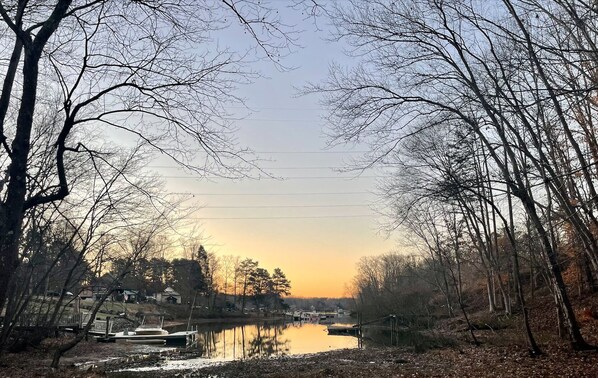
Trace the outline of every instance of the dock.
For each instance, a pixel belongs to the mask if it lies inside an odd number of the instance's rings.
[[[342,335],[359,336],[361,332],[361,327],[357,325],[329,325],[327,328],[329,336],[330,335]]]
[[[144,325],[145,319],[143,319],[142,324],[133,331],[129,331],[113,332],[110,317],[105,320],[95,320],[93,329],[88,332],[88,334],[97,336],[96,339],[99,342],[122,342],[154,344],[161,344],[183,346],[194,344],[197,340],[198,331],[195,329],[170,333],[162,328],[163,324],[163,318],[161,318],[161,322],[159,326],[150,326]]]
[[[187,345],[195,342],[197,335],[197,331],[181,331],[162,335],[139,335],[134,332],[119,332],[115,334],[111,334],[106,337],[98,337],[97,340],[101,342],[122,342],[120,341],[135,343],[149,343],[153,344],[158,343],[158,344],[162,343],[168,345]]]

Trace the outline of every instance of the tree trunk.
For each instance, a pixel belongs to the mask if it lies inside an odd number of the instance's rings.
[[[492,285],[490,274],[488,272],[487,277],[487,282],[486,287],[487,285],[487,291],[489,307],[489,313],[494,313],[496,309],[494,299],[492,293],[493,290]]]
[[[56,30],[60,22],[68,10],[72,0],[59,0],[55,5],[52,13],[37,31],[36,38],[32,40],[29,31],[18,30],[15,34],[15,39],[20,39],[23,44],[22,82],[20,103],[16,123],[16,129],[11,147],[10,162],[8,169],[8,184],[6,190],[6,202],[0,205],[0,310],[5,306],[10,281],[18,265],[18,258],[19,242],[21,237],[27,189],[27,170],[33,121],[36,104],[38,84],[39,61],[46,43]],[[6,81],[3,90],[8,89]],[[13,49],[13,59],[16,53]],[[11,73],[10,67],[7,76]],[[2,110],[6,104],[2,104]],[[22,55],[19,50],[18,55]]]
[[[549,276],[551,285],[554,292],[556,304],[559,309],[567,329],[568,335],[573,348],[577,350],[593,349],[582,337],[572,306],[569,300],[553,246],[552,246],[548,235],[535,211],[534,204],[524,200],[523,202],[527,209],[531,219],[539,233],[545,254],[545,260],[548,269],[551,273]]]
[[[582,257],[582,261],[583,269],[588,286],[589,290],[591,293],[595,293],[597,291],[597,287],[595,278],[590,265],[589,259],[587,255],[588,254],[582,254],[581,259]]]
[[[23,86],[20,106],[17,121],[17,127],[12,146],[11,162],[8,169],[9,177],[7,192],[6,203],[0,206],[0,310],[5,306],[10,281],[18,266],[18,252],[21,235],[24,212],[24,206],[27,188],[26,176],[34,109],[35,109],[38,75],[38,66],[39,54],[32,54],[29,50],[25,50],[23,68]]]

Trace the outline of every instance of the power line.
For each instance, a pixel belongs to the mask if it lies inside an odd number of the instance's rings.
[[[353,207],[370,207],[366,204],[336,204],[334,205],[266,205],[244,206],[200,206],[200,209],[250,209],[273,208],[330,208]]]
[[[258,122],[299,122],[307,124],[317,124],[324,121],[321,119],[294,119],[260,118],[247,118],[225,117],[220,118],[228,121],[241,122],[255,121]]]
[[[368,175],[358,175],[356,176],[305,176],[277,177],[265,177],[253,178],[252,180],[258,181],[261,180],[275,180],[279,181],[294,180],[303,179],[307,180],[324,179],[336,179],[351,180],[369,178],[377,178],[390,177],[392,176]],[[205,177],[197,176],[199,177],[189,176],[171,176],[161,175],[160,178],[175,179],[210,179],[214,180],[218,179],[222,179],[224,177]]]
[[[176,192],[168,193],[171,195],[177,195],[218,196],[293,196],[316,195],[351,195],[372,194],[371,192],[365,191],[358,191],[354,192],[299,192],[277,193],[212,193],[190,192]]]
[[[325,111],[325,108],[321,107],[257,107],[251,106],[247,105],[249,106],[226,106],[227,109],[238,109],[250,111],[257,112],[261,110],[292,110],[303,111],[310,110],[321,111]]]
[[[209,217],[185,218],[192,220],[259,220],[282,219],[315,219],[338,218],[351,218],[372,217],[374,214],[362,214],[360,215],[325,215],[303,216],[281,216],[259,217]]]
[[[259,154],[315,154],[345,154],[362,153],[366,153],[371,151],[364,150],[362,151],[358,150],[354,150],[352,151],[254,151],[254,153]]]
[[[337,170],[346,169],[346,166],[328,166],[313,167],[315,166],[307,167],[286,167],[260,167],[261,169],[266,171],[269,170],[326,170],[324,169],[331,170]],[[177,166],[155,165],[150,165],[146,168],[164,169],[168,169],[183,170],[185,167]]]

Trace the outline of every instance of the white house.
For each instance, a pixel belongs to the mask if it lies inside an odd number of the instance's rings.
[[[181,303],[181,295],[173,289],[171,287],[167,287],[162,293],[158,293],[156,296],[156,301],[160,303],[164,303],[179,304]]]

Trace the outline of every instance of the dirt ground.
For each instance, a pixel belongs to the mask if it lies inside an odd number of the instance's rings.
[[[74,367],[75,365],[87,362],[91,365],[102,366],[104,361],[116,358],[125,358],[132,354],[136,356],[137,352],[131,349],[131,345],[125,344],[103,344],[95,341],[81,342],[61,359],[61,368],[54,370],[49,368],[52,358],[52,352],[56,344],[66,341],[64,339],[52,340],[43,342],[38,348],[31,348],[25,352],[13,353],[7,353],[0,357],[0,378],[41,377],[62,377],[83,376],[88,377],[105,376],[102,369],[91,369],[88,373]]]
[[[51,356],[47,350],[41,349],[15,355],[7,354],[1,359],[0,377],[158,377],[162,378],[169,377],[272,377],[304,378],[311,377],[362,377],[366,378],[385,377],[598,377],[598,352],[573,352],[565,345],[544,346],[545,354],[539,357],[531,357],[526,349],[521,347],[484,345],[477,347],[463,343],[447,348],[430,350],[418,353],[409,348],[377,348],[342,350],[297,357],[285,357],[231,362],[197,368],[171,370],[166,368],[171,361],[190,357],[173,350],[159,352],[148,350],[144,351],[127,344],[104,344],[93,342],[83,342],[63,359],[60,370],[48,369]],[[132,368],[132,371],[113,372],[123,368]],[[134,371],[138,366],[153,370]],[[73,365],[88,362],[82,367]]]
[[[115,377],[241,377],[300,378],[317,377],[353,377],[357,378],[392,377],[598,377],[598,352],[571,352],[561,349],[547,350],[546,354],[540,357],[531,358],[527,351],[517,348],[463,346],[417,353],[405,349],[389,348],[358,350],[342,350],[301,357],[289,357],[231,362],[225,364],[194,369],[172,371],[159,369],[153,371],[112,373],[108,375]]]

